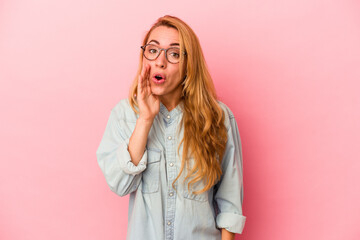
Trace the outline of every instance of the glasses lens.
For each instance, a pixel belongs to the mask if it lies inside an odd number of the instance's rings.
[[[167,51],[167,58],[169,62],[174,63],[178,63],[180,59],[180,49],[178,48],[169,48]]]
[[[156,59],[159,53],[159,48],[154,45],[147,45],[144,50],[144,55],[147,59],[152,60]]]

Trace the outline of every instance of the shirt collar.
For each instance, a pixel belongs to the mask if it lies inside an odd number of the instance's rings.
[[[179,115],[182,113],[183,101],[180,101],[176,107],[170,111],[168,111],[168,110],[165,105],[163,105],[160,101],[160,112],[162,116],[168,119],[174,119]]]

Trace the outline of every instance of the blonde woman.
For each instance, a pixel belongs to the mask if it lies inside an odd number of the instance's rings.
[[[198,39],[192,29],[180,19],[172,16],[163,16],[153,25],[144,38],[141,48],[139,68],[128,98],[120,101],[112,110],[102,139],[97,152],[98,163],[111,190],[120,196],[130,195],[129,202],[127,240],[183,240],[217,240],[234,239],[235,233],[242,233],[246,217],[242,215],[243,189],[241,142],[236,121],[230,109],[224,104],[217,100],[212,80],[207,68]]]

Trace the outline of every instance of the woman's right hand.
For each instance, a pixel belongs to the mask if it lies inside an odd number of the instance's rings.
[[[142,69],[141,73],[138,78],[137,97],[137,101],[139,108],[139,118],[145,121],[150,121],[152,122],[155,117],[159,112],[160,108],[160,101],[158,96],[152,94],[151,90],[150,81],[150,65],[145,65]]]

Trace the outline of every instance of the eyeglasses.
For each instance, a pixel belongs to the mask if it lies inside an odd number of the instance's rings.
[[[171,47],[167,49],[161,48],[153,44],[147,44],[143,46],[141,46],[141,49],[143,49],[143,56],[147,59],[151,61],[157,59],[163,49],[164,53],[165,51],[165,54],[167,61],[173,64],[175,64],[179,62],[180,60],[180,48],[176,47]],[[184,50],[183,54],[186,55],[186,53]]]

